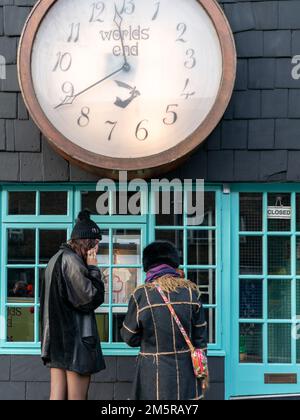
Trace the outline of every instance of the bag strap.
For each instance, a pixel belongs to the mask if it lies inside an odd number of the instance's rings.
[[[195,352],[195,348],[192,343],[182,324],[177,315],[173,307],[165,294],[161,288],[158,284],[155,284],[156,287],[162,298],[168,307],[172,316],[181,332],[191,352]]]

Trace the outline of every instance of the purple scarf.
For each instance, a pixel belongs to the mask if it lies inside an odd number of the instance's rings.
[[[177,278],[181,277],[180,273],[178,273],[176,269],[166,264],[161,264],[163,265],[156,266],[149,270],[146,275],[146,283],[151,283],[156,279],[163,276],[168,275],[170,275]]]

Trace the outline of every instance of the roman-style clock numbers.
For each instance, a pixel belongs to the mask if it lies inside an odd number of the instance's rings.
[[[231,32],[223,12],[214,0],[104,0],[100,1],[84,0],[40,0],[33,10],[22,35],[19,53],[19,76],[25,101],[34,119],[56,149],[66,157],[99,173],[106,169],[115,170],[125,169],[134,172],[155,167],[165,170],[169,164],[191,152],[213,129],[227,106],[234,84],[236,63],[234,43]],[[22,72],[22,66],[29,69],[30,80]]]

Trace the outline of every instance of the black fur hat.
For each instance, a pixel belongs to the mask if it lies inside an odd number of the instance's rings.
[[[83,239],[97,239],[101,240],[101,236],[99,228],[95,222],[91,220],[91,213],[87,208],[79,213],[71,237],[72,240]]]
[[[155,241],[149,245],[144,249],[143,256],[143,265],[145,273],[155,266],[162,264],[167,264],[174,268],[178,268],[180,264],[180,256],[178,251],[175,246],[171,242],[165,241]]]

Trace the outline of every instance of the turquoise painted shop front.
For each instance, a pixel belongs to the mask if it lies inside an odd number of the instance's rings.
[[[209,356],[225,358],[225,386],[226,398],[261,395],[299,394],[300,344],[291,334],[297,327],[297,316],[300,306],[300,185],[207,185],[205,196],[205,218],[200,226],[188,226],[187,216],[174,215],[174,196],[170,217],[162,214],[155,216],[147,212],[147,202],[154,204],[155,188],[140,190],[141,212],[134,216],[112,215],[114,203],[110,194],[108,215],[102,217],[96,214],[95,204],[100,193],[95,191],[95,184],[25,185],[3,185],[1,192],[1,330],[0,355],[38,355],[40,350],[38,322],[39,288],[47,262],[62,241],[66,240],[73,226],[76,215],[84,207],[92,208],[95,220],[102,227],[103,237],[99,262],[107,287],[105,305],[98,310],[97,319],[105,356],[132,356],[137,353],[122,343],[119,332],[131,291],[144,280],[141,261],[141,253],[144,246],[156,238],[166,238],[176,243],[182,254],[182,267],[188,277],[199,285],[205,305],[209,327]],[[268,220],[268,207],[279,203],[291,209],[291,219],[279,220]]]

